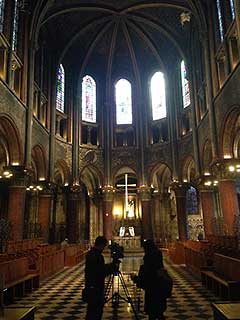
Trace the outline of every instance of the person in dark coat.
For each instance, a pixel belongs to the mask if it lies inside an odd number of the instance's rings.
[[[167,307],[166,298],[162,296],[162,290],[158,278],[158,271],[163,269],[163,258],[162,253],[156,246],[152,240],[147,240],[143,242],[143,246],[145,254],[143,259],[144,263],[140,268],[138,276],[134,276],[133,280],[137,285],[139,287],[145,290],[145,311],[148,315],[150,320],[154,320],[156,319],[161,320],[165,320],[164,313]]]
[[[105,276],[109,275],[115,271],[116,267],[113,263],[105,264],[104,259],[102,253],[107,244],[106,238],[102,236],[98,236],[95,241],[94,245],[88,252],[86,256],[85,271],[85,287],[88,293],[87,302],[88,303],[87,308],[86,320],[101,320],[103,311],[104,301],[104,288]]]

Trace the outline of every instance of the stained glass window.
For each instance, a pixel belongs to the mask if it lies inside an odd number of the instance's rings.
[[[128,80],[124,79],[121,79],[116,83],[115,88],[116,108],[116,120],[117,124],[131,124],[132,122],[132,95],[131,84]]]
[[[235,19],[235,11],[234,4],[234,0],[229,0],[230,4],[231,14],[232,15],[232,19]]]
[[[65,84],[65,72],[63,67],[61,63],[58,69],[57,80],[56,101],[56,109],[62,112],[64,112],[64,102]]]
[[[219,29],[221,41],[223,41],[224,34],[223,27],[223,22],[222,18],[221,5],[220,0],[216,0],[217,7],[218,21],[219,25]]]
[[[15,0],[14,7],[14,12],[13,27],[12,44],[12,50],[15,51],[16,51],[17,47],[18,33],[19,14],[18,0]]]
[[[152,116],[153,120],[158,120],[166,117],[166,102],[165,83],[164,74],[161,72],[157,72],[152,76],[151,81],[151,92],[152,112]]]
[[[184,60],[182,60],[181,65],[181,72],[182,88],[183,106],[185,108],[189,106],[190,104],[190,93],[189,82],[187,78],[186,68],[185,65]]]
[[[187,190],[186,195],[186,213],[189,214],[197,214],[198,212],[198,202],[197,193],[196,189],[192,186]]]
[[[97,122],[96,121],[96,84],[94,80],[91,76],[87,75],[83,78],[82,83],[82,120],[85,121],[93,123]]]
[[[0,0],[0,32],[3,32],[4,18],[4,12],[5,4],[5,0]]]

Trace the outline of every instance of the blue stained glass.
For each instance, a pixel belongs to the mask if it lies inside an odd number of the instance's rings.
[[[132,97],[131,84],[128,80],[124,79],[121,79],[116,83],[115,88],[116,110],[116,120],[117,124],[132,124]]]
[[[64,112],[64,105],[65,87],[65,72],[63,67],[62,64],[59,67],[57,77],[57,82],[56,99],[56,109],[62,112]]]
[[[198,203],[197,192],[195,188],[191,186],[187,191],[186,196],[186,213],[189,214],[197,214],[198,212]]]
[[[152,112],[152,116],[153,120],[158,120],[166,117],[166,102],[165,83],[164,74],[161,72],[157,72],[152,76],[151,81],[151,94]]]
[[[189,82],[187,78],[186,68],[185,65],[184,60],[182,60],[181,65],[181,72],[182,88],[183,106],[185,108],[189,106],[191,102],[190,99],[190,93]]]
[[[4,12],[5,4],[5,0],[0,0],[0,32],[3,32],[4,20]]]
[[[15,51],[16,51],[17,47],[18,33],[19,14],[18,1],[19,0],[15,0],[14,8],[14,12],[13,27],[12,44],[12,50]]]
[[[82,85],[82,120],[88,122],[95,123],[96,121],[96,82],[91,76],[87,75],[83,78]]]
[[[219,25],[219,29],[221,41],[223,41],[224,34],[223,27],[223,23],[221,9],[221,5],[220,0],[216,0],[217,8],[218,19]]]
[[[234,0],[229,0],[230,4],[231,14],[232,15],[232,19],[235,19],[235,11],[234,4]]]

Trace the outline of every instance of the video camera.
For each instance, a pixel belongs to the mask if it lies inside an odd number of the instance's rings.
[[[107,247],[110,249],[111,253],[111,258],[113,259],[113,263],[114,262],[120,261],[118,260],[124,258],[124,247],[119,245],[118,243],[114,242],[113,242]]]

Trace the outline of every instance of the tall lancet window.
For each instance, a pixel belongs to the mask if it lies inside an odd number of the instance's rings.
[[[0,32],[3,32],[4,20],[4,12],[5,4],[5,0],[0,0]]]
[[[64,105],[65,87],[65,72],[62,64],[61,63],[58,69],[57,80],[56,101],[56,109],[60,111],[60,112],[64,112]]]
[[[12,50],[15,51],[17,50],[18,35],[19,23],[19,0],[15,0],[14,3],[14,10],[13,25],[12,42]]]
[[[222,11],[221,10],[221,2],[220,0],[216,0],[217,10],[218,18],[219,30],[221,41],[223,41],[224,34],[223,27]]]
[[[164,74],[161,72],[157,72],[152,76],[151,81],[150,89],[151,93],[152,113],[152,119],[154,120],[158,120],[166,117],[166,100],[165,83]]]
[[[185,65],[184,60],[182,60],[181,65],[181,74],[182,88],[183,106],[185,108],[189,106],[190,104],[190,93],[189,82],[187,78],[187,74]]]
[[[234,0],[229,0],[231,12],[232,19],[235,19],[235,11],[234,4]]]
[[[124,79],[121,79],[116,83],[115,88],[116,108],[116,120],[117,124],[132,124],[132,93],[131,84],[128,80]]]
[[[96,121],[96,83],[92,77],[88,75],[87,75],[83,78],[82,83],[82,120],[88,122],[95,123]]]

